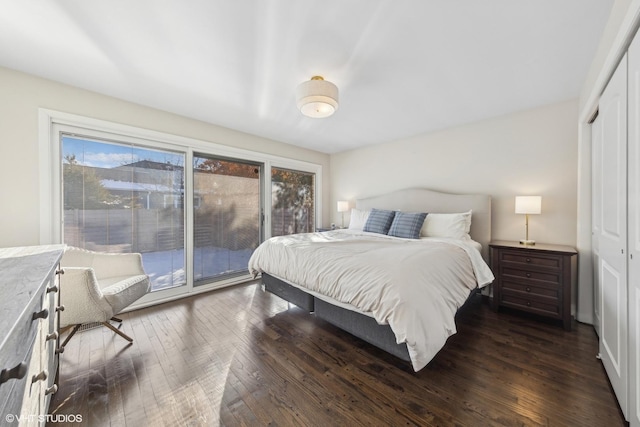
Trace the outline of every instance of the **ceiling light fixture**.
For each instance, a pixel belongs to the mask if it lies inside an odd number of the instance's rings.
[[[320,76],[313,76],[310,80],[302,83],[298,86],[296,91],[297,105],[301,112],[306,116],[314,118],[323,118],[331,115],[338,109],[338,89],[336,85],[326,80]]]

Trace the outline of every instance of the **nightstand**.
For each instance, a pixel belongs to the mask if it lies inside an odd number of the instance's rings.
[[[549,318],[561,320],[566,330],[571,330],[571,291],[577,279],[577,252],[573,247],[546,244],[524,245],[518,242],[506,241],[494,241],[489,244],[491,268],[494,274],[492,308],[497,311],[501,307],[508,307],[532,313]]]

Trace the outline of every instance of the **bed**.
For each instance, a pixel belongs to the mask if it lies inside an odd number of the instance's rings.
[[[254,252],[249,262],[249,271],[255,275],[261,274],[265,289],[364,340],[412,364],[415,371],[422,370],[444,345],[448,337],[456,333],[455,313],[474,292],[492,282],[493,276],[486,263],[491,232],[491,198],[485,195],[463,195],[444,193],[426,189],[413,188],[373,197],[357,200],[349,229],[275,237],[264,242]],[[368,216],[377,216],[382,211],[403,212],[396,215],[396,222],[408,218],[414,219],[411,213],[427,213],[419,238],[398,234],[394,223],[391,230],[373,232]],[[437,221],[465,218],[467,230],[461,235],[437,235]],[[358,220],[368,223],[368,232],[358,228]]]

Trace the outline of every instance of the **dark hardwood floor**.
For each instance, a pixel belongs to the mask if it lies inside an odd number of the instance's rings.
[[[410,365],[381,351],[265,292],[255,283],[228,288],[122,315],[124,331],[135,339],[131,345],[104,327],[79,333],[69,343],[61,359],[59,388],[50,405],[51,414],[81,414],[84,425],[97,426],[303,425],[316,426],[342,425],[535,426],[621,426],[625,424],[600,363],[596,358],[598,341],[591,326],[576,323],[569,333],[561,327],[511,312],[494,313],[477,295],[457,314],[458,331],[427,367],[415,374]]]

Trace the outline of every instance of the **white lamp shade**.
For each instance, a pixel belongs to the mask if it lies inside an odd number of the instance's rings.
[[[338,201],[337,204],[337,211],[340,212],[347,212],[349,209],[349,205],[348,201]]]
[[[515,214],[541,214],[541,196],[516,196],[515,201]]]
[[[297,105],[301,112],[306,116],[314,118],[323,118],[331,115],[338,109],[338,89],[336,85],[323,79],[322,77],[314,76],[311,80],[301,83],[297,88],[296,93]]]

